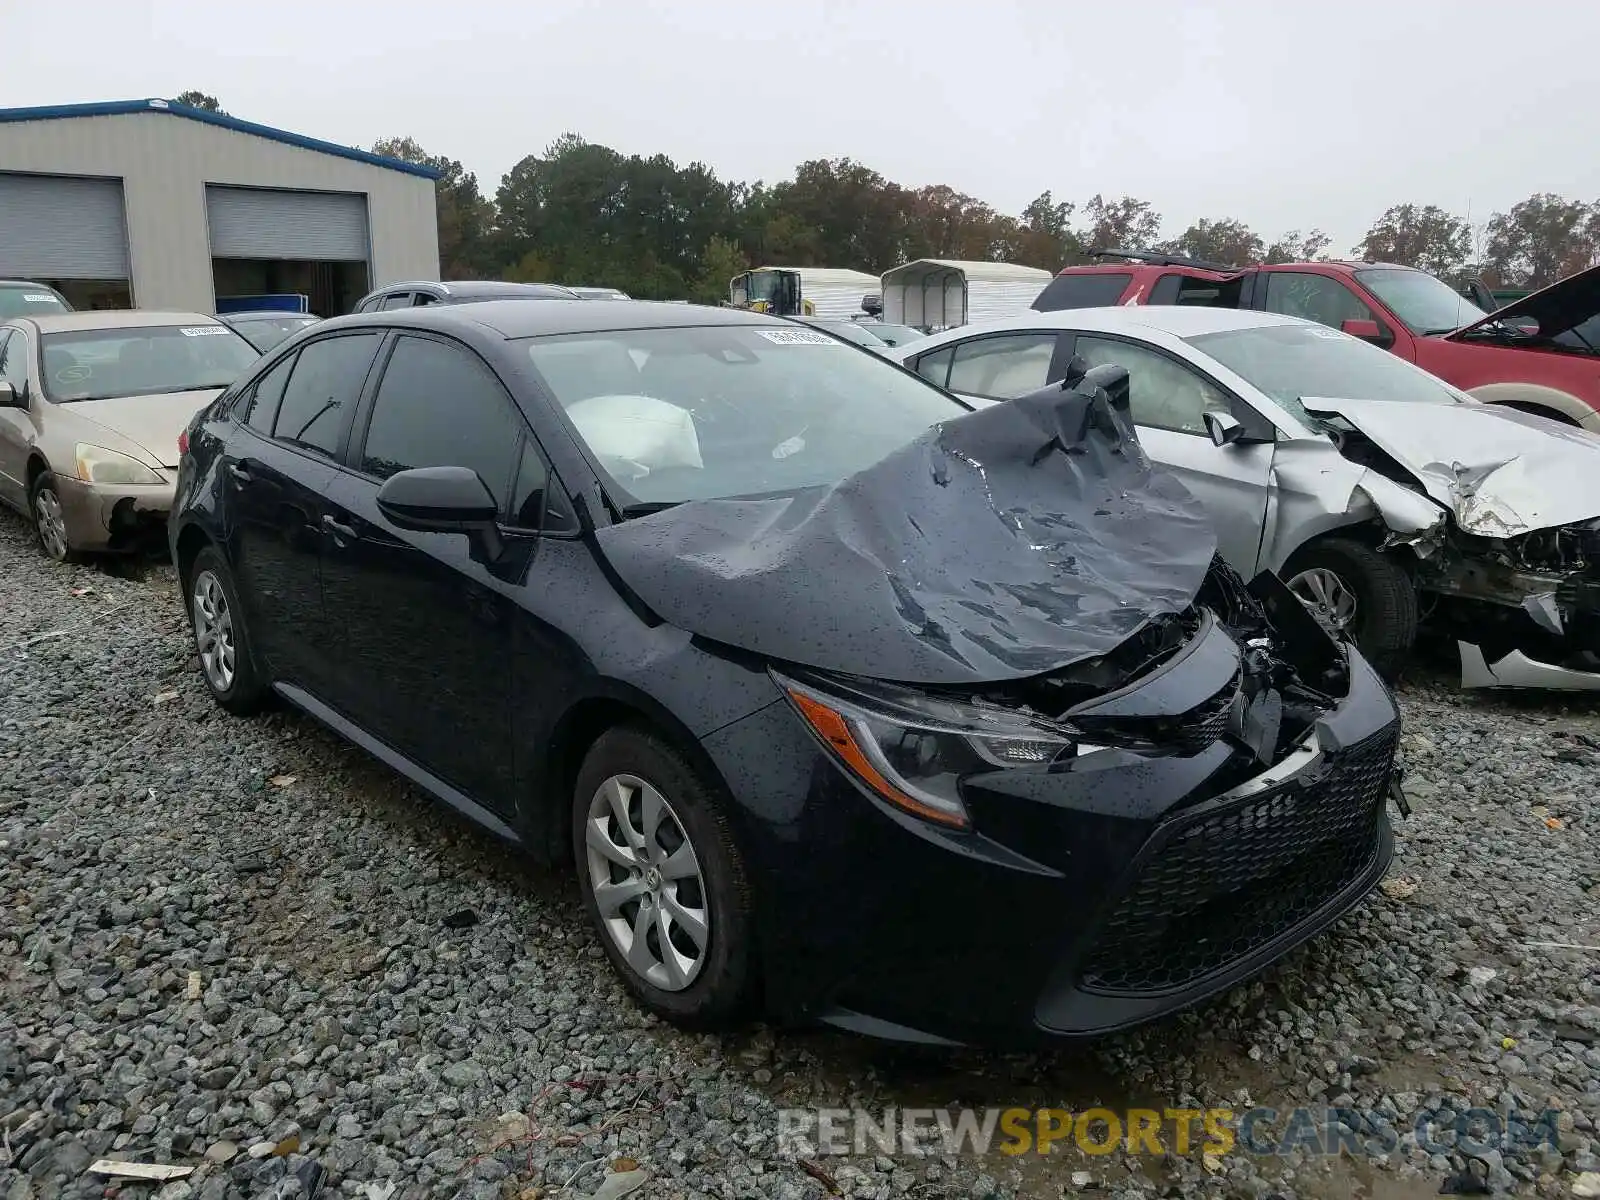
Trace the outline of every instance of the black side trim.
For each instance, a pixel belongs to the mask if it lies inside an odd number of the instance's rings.
[[[520,847],[524,839],[516,830],[465,794],[446,783],[385,743],[362,730],[333,709],[292,684],[274,683],[274,690],[285,699],[390,767],[461,814],[495,835]]]

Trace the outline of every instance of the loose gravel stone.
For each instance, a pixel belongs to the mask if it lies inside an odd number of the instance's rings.
[[[1504,1191],[1570,1196],[1600,1173],[1600,953],[1568,947],[1600,945],[1600,705],[1591,700],[1469,696],[1427,679],[1402,691],[1412,819],[1398,824],[1394,895],[1381,894],[1263,977],[1180,1017],[1083,1047],[1018,1055],[894,1048],[815,1031],[692,1037],[666,1028],[630,1003],[589,934],[568,876],[543,872],[442,811],[362,754],[291,711],[233,720],[213,707],[196,673],[172,571],[56,567],[39,556],[22,521],[0,513],[0,1166],[0,1198],[100,1197],[106,1181],[84,1172],[96,1156],[196,1165],[190,1179],[123,1194],[211,1200],[274,1196],[510,1197],[593,1195],[639,1178],[638,1197],[1051,1196],[1092,1186],[1097,1196],[1315,1197],[1431,1195],[1466,1169],[1474,1120],[1557,1109],[1554,1145],[1491,1147],[1478,1166]],[[803,1106],[934,1109],[1015,1106],[1288,1109],[1297,1104],[1338,1105],[1364,1137],[1388,1130],[1394,1147],[1375,1157],[1200,1155],[1086,1155],[1069,1140],[1047,1157],[908,1155],[891,1146],[803,1163],[778,1152],[777,1109]]]

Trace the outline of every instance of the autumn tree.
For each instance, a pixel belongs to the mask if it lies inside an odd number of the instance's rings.
[[[1071,224],[1075,206],[1072,202],[1055,200],[1051,191],[1047,190],[1030,203],[1022,212],[1018,230],[1018,251],[1015,261],[1055,272],[1066,262],[1082,259],[1084,247]]]
[[[1126,196],[1110,200],[1096,193],[1083,208],[1087,226],[1079,236],[1084,250],[1119,249],[1147,250],[1159,239],[1161,219],[1149,202]]]
[[[1261,238],[1239,220],[1225,219],[1202,219],[1194,223],[1177,238],[1161,247],[1165,252],[1232,266],[1241,266],[1261,260],[1265,247]]]
[[[1508,286],[1541,288],[1600,261],[1600,205],[1567,200],[1550,192],[1533,195],[1504,213],[1493,214],[1487,226],[1484,262],[1485,272]]]
[[[1273,241],[1266,249],[1263,261],[1269,264],[1308,262],[1316,261],[1331,243],[1333,238],[1320,230],[1314,229],[1304,233],[1298,230],[1289,231]]]
[[[436,185],[436,212],[441,271],[446,279],[478,278],[493,271],[489,257],[488,235],[493,221],[493,208],[481,193],[475,174],[466,171],[460,161],[430,154],[411,137],[394,137],[380,140],[371,147],[373,153],[430,168],[441,173]]]
[[[1418,268],[1439,276],[1451,276],[1459,272],[1472,255],[1472,232],[1467,222],[1434,205],[1401,204],[1389,208],[1378,219],[1351,253],[1364,260],[1394,263]]]
[[[172,102],[225,116],[229,115],[221,106],[216,97],[198,90],[188,90],[173,98]]]

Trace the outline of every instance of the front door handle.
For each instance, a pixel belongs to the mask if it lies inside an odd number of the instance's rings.
[[[241,465],[237,464],[229,464],[227,468],[229,476],[237,482],[243,484],[251,482],[253,477],[248,469]]]
[[[357,540],[359,536],[356,530],[352,527],[340,522],[330,515],[324,515],[321,521],[322,527],[333,536],[336,543],[342,546],[348,542]]]

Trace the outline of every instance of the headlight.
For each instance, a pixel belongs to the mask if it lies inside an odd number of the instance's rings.
[[[162,478],[154,470],[128,455],[102,447],[80,443],[75,447],[76,469],[78,479],[92,483],[118,485],[149,485],[163,483]]]
[[[1065,726],[988,705],[956,702],[886,685],[801,682],[774,672],[774,678],[804,720],[842,762],[864,784],[882,798],[913,815],[951,827],[966,828],[971,823],[959,793],[963,780],[973,774],[1011,767],[1044,766],[1100,747],[1082,746],[1075,732]]]

